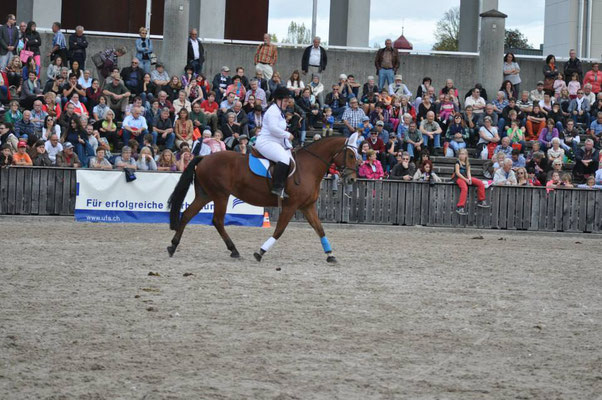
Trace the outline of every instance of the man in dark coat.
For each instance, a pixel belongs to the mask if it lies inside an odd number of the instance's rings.
[[[187,60],[187,64],[193,67],[194,73],[198,74],[201,72],[204,61],[204,49],[201,42],[198,38],[198,32],[194,28],[190,30],[190,35],[188,41]]]
[[[312,75],[316,73],[322,73],[323,70],[325,70],[327,63],[327,55],[325,50],[320,44],[320,37],[316,36],[313,40],[313,45],[307,47],[304,51],[302,58],[302,68],[303,74],[307,74],[309,71]]]

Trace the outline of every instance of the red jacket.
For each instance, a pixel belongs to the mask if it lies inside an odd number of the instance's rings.
[[[371,149],[377,151],[378,153],[382,153],[386,152],[386,150],[384,142],[379,137],[375,143],[372,143],[370,136],[366,141]]]
[[[592,92],[597,94],[601,90],[602,78],[602,71],[598,71],[596,74],[593,70],[589,70],[585,75],[583,83],[584,85],[588,83],[592,84]]]
[[[368,179],[373,179],[375,180],[384,178],[384,172],[380,161],[376,160],[374,162],[375,170],[373,170],[371,164],[370,166],[369,161],[365,161],[360,167],[359,172],[360,177]]]

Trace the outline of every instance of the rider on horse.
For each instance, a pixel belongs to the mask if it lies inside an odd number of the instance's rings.
[[[283,87],[278,87],[274,93],[274,101],[268,108],[265,114],[262,127],[256,142],[255,147],[261,154],[264,157],[276,163],[274,167],[271,192],[281,198],[285,198],[289,196],[285,193],[285,183],[288,176],[289,166],[291,158],[292,141],[294,137],[290,132],[286,131],[286,122],[284,114],[290,93],[289,90]]]

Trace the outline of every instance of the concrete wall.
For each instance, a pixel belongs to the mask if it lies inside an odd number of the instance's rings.
[[[413,94],[425,75],[431,77],[436,88],[443,88],[446,78],[452,78],[463,96],[478,80],[477,57],[471,56],[443,55],[410,55],[402,54],[400,71]],[[369,75],[375,75],[374,60],[375,53],[370,51],[365,52],[337,50],[328,50],[328,65],[323,77],[324,84],[329,86],[337,81],[339,73],[354,74],[358,82],[364,83]],[[211,79],[226,64],[232,69],[238,66],[244,66],[247,76],[254,76],[252,59],[256,49],[256,45],[205,44],[206,60],[204,71]],[[119,60],[119,66],[124,67],[129,65],[134,47],[134,39],[126,38],[100,37],[88,36],[89,43],[87,67],[96,73],[90,59],[91,55],[110,46],[115,47],[125,45],[129,52]],[[297,48],[280,48],[276,68],[286,80],[294,69],[300,69],[303,47]],[[543,60],[527,60],[518,58],[521,69],[522,89],[533,89],[537,81],[543,79]],[[46,54],[50,48],[52,34],[42,34],[42,54]],[[155,54],[161,55],[161,40],[153,40]],[[179,71],[167,71],[171,74],[183,74]],[[497,87],[501,85],[502,77],[500,77]],[[182,60],[182,69],[186,60]],[[46,57],[44,63],[49,64]],[[588,70],[587,64],[583,69]]]

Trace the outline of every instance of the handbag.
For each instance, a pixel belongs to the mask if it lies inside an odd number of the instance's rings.
[[[34,55],[33,51],[23,49],[19,54],[19,57],[23,64],[27,63],[27,62],[29,58],[34,56]]]
[[[97,54],[92,55],[91,59],[94,65],[99,69],[101,69],[104,65],[104,61],[102,56],[102,52],[95,53]]]

